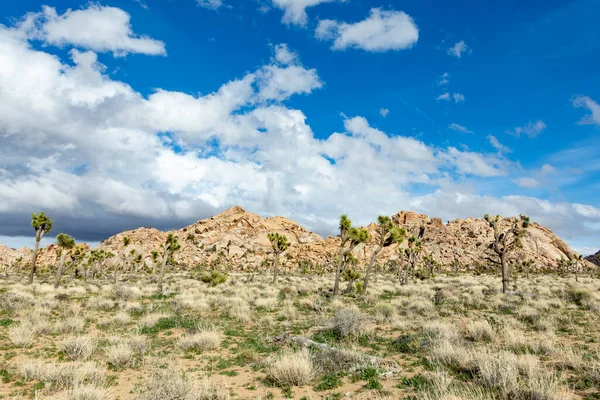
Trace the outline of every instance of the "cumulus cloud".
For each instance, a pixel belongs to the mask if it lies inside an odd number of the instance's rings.
[[[498,152],[498,154],[509,153],[513,151],[508,147],[499,142],[499,141],[496,137],[492,135],[488,135],[487,138],[489,142]]]
[[[474,133],[467,128],[467,127],[454,123],[451,123],[448,127],[448,129],[463,133]]]
[[[523,177],[512,181],[515,182],[519,187],[526,188],[535,188],[539,186],[539,182],[536,179],[527,177]]]
[[[321,83],[317,72],[302,65],[297,54],[286,46],[273,46],[273,56],[266,64],[220,85],[211,93],[197,95],[160,89],[149,95],[139,93],[126,83],[108,75],[93,52],[73,50],[67,60],[49,52],[51,48],[34,49],[19,29],[0,25],[0,192],[0,235],[15,237],[31,236],[30,213],[44,210],[55,219],[55,231],[72,233],[79,240],[97,241],[122,230],[148,225],[163,229],[179,227],[237,204],[263,215],[285,215],[324,235],[334,233],[339,215],[347,212],[359,225],[370,222],[380,213],[390,214],[408,208],[446,219],[495,213],[514,215],[525,212],[564,235],[588,235],[591,229],[581,221],[597,218],[594,209],[521,197],[484,197],[469,183],[506,176],[512,167],[509,161],[497,155],[433,145],[401,132],[384,132],[362,116],[344,117],[337,132],[316,137],[303,112],[286,106],[289,97],[313,92]],[[414,185],[419,187],[419,196],[414,195]]]
[[[446,71],[438,80],[437,84],[440,86],[445,85],[449,83],[449,75]]]
[[[456,103],[461,103],[465,101],[466,100],[465,96],[459,93],[454,93],[452,94],[448,92],[446,92],[436,97],[436,101],[449,101],[449,102],[453,101]]]
[[[467,51],[468,47],[464,41],[460,41],[456,43],[455,44],[455,45],[448,49],[448,54],[455,57],[460,58],[462,58],[462,54]]]
[[[308,17],[306,11],[307,8],[316,6],[323,3],[329,3],[337,0],[272,0],[272,5],[284,11],[284,14],[281,21],[286,24],[292,24],[304,26],[308,23]],[[339,0],[341,3],[347,0]]]
[[[461,103],[465,101],[465,96],[463,94],[459,93],[455,93],[453,94],[453,98],[456,104],[457,103]]]
[[[386,10],[379,8],[372,8],[367,19],[354,23],[341,22],[334,20],[320,20],[315,33],[319,40],[333,40],[332,50],[342,50],[350,48],[355,48],[373,52],[381,52],[406,49],[413,47],[418,40],[419,34],[418,28],[411,17],[402,11]]]
[[[130,15],[122,9],[90,3],[87,8],[79,10],[68,9],[64,14],[59,15],[54,7],[43,6],[41,13],[28,13],[20,23],[19,30],[32,39],[40,40],[48,44],[58,46],[72,45],[97,52],[111,52],[116,56],[121,56],[131,53],[137,53],[149,55],[166,55],[165,43],[146,36],[134,34],[130,22]]]
[[[223,6],[223,4],[222,0],[197,0],[197,4],[199,7],[206,8],[212,10],[216,10],[222,6]]]
[[[599,104],[587,96],[579,96],[573,99],[573,103],[574,107],[587,109],[591,113],[581,119],[577,124],[584,125],[600,125],[600,104]]]
[[[533,122],[529,122],[524,126],[515,128],[513,131],[508,131],[507,133],[512,135],[518,138],[523,134],[531,138],[535,138],[541,134],[545,130],[547,126],[543,121],[539,120]]]

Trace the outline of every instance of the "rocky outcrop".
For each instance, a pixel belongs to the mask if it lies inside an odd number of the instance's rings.
[[[272,252],[267,236],[272,231],[288,237],[291,246],[282,257],[282,263],[296,266],[301,259],[309,260],[316,264],[329,265],[339,248],[339,239],[335,237],[324,238],[307,230],[297,223],[284,217],[271,217],[265,218],[236,206],[210,218],[202,220],[181,229],[165,232],[152,228],[141,228],[116,234],[102,242],[99,247],[116,254],[112,262],[121,262],[132,258],[131,253],[141,254],[145,263],[151,267],[153,263],[151,253],[156,250],[162,256],[162,246],[170,232],[177,237],[182,247],[173,257],[184,267],[206,266],[224,264],[243,270],[252,270],[261,266],[265,260],[271,260]],[[462,269],[493,265],[495,256],[490,247],[493,237],[493,232],[485,220],[471,218],[454,220],[444,224],[440,218],[431,218],[425,214],[403,211],[392,216],[392,222],[403,227],[409,234],[420,237],[423,242],[423,254],[430,255],[447,268],[457,261]],[[572,259],[576,254],[549,229],[533,222],[522,241],[522,246],[510,255],[515,264],[529,259],[536,268],[553,268],[561,258]],[[28,263],[32,254],[30,249],[13,250],[0,245],[0,263],[12,262],[20,255]],[[399,259],[398,248],[406,246],[406,242],[382,250],[378,258],[379,263]],[[39,257],[40,264],[55,264],[58,250],[52,245],[43,249]],[[358,246],[354,251],[354,256],[364,264],[372,254],[372,245],[368,243]],[[507,218],[500,223],[507,228],[511,224],[512,218]],[[130,244],[124,249],[123,240],[125,236],[130,237]],[[367,228],[374,234],[377,225],[371,224]]]
[[[586,260],[598,266],[600,266],[600,251],[598,251],[598,252],[592,255],[585,257],[585,261]]]

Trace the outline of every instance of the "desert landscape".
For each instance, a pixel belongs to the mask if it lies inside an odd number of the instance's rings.
[[[387,398],[428,399],[600,399],[600,279],[596,265],[578,256],[548,229],[522,218],[474,218],[447,222],[406,211],[357,229],[345,215],[340,219],[340,235],[324,239],[283,216],[264,218],[235,206],[215,216],[175,231],[166,232],[145,228],[119,233],[94,248],[63,239],[39,251],[33,284],[28,284],[33,250],[1,248],[3,271],[0,290],[1,399],[186,399],[366,399]],[[513,232],[516,245],[507,249],[506,289],[504,293],[500,256],[494,252],[494,226],[499,226],[501,239]],[[32,218],[44,229],[53,224],[47,215]],[[369,269],[368,289],[363,280]]]

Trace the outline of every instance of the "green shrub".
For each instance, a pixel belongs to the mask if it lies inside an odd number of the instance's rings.
[[[222,273],[218,271],[213,271],[211,272],[206,272],[200,275],[200,280],[203,282],[208,284],[213,287],[225,282],[226,281],[228,276],[226,273]]]

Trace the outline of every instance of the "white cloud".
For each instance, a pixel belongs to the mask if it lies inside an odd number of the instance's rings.
[[[513,181],[514,182],[520,187],[525,188],[535,188],[539,186],[539,182],[535,179],[534,178],[522,177],[524,178],[520,178]]]
[[[545,123],[540,120],[533,122],[529,122],[524,126],[515,128],[514,131],[508,131],[507,133],[512,135],[518,138],[523,134],[528,136],[530,138],[534,138],[540,135],[547,127]]]
[[[464,41],[460,41],[456,43],[455,44],[455,45],[448,49],[448,54],[458,58],[462,58],[462,54],[466,51],[467,51],[468,47]]]
[[[216,10],[222,6],[223,6],[223,4],[222,0],[197,0],[197,5],[201,7],[213,10]]]
[[[507,175],[506,168],[506,161],[492,155],[487,155],[479,153],[466,151],[461,151],[453,147],[449,147],[447,153],[441,156],[449,161],[460,175],[469,175],[481,177],[498,177]]]
[[[459,93],[454,93],[452,94],[448,92],[446,92],[436,97],[436,101],[450,101],[454,100],[455,103],[461,103],[465,101],[465,96]]]
[[[455,123],[451,123],[448,127],[448,129],[463,133],[474,133],[465,127]]]
[[[589,125],[591,124],[600,125],[600,105],[589,97],[587,96],[577,96],[573,101],[573,105],[578,108],[586,108],[591,113],[581,119],[577,124],[584,125]]]
[[[544,164],[542,167],[542,172],[545,173],[552,173],[556,172],[556,168],[549,164]]]
[[[440,86],[445,85],[449,83],[449,75],[446,71],[438,80],[437,85]]]
[[[456,103],[461,103],[465,101],[465,96],[459,93],[455,93],[453,94],[453,98],[455,102]]]
[[[389,109],[385,108],[381,108],[379,111],[380,115],[385,118],[389,113]]]
[[[320,4],[332,2],[337,0],[271,0],[274,6],[284,11],[284,14],[282,18],[282,23],[299,25],[303,26],[307,24],[308,18],[306,11],[307,8],[316,6]],[[347,0],[339,0],[343,2]]]
[[[79,10],[68,9],[64,14],[58,15],[56,9],[45,5],[40,13],[28,13],[20,23],[19,30],[31,38],[41,40],[50,45],[62,46],[71,45],[99,52],[111,52],[116,56],[121,56],[131,53],[139,53],[149,55],[166,55],[165,44],[158,40],[135,34],[132,29],[130,22],[130,15],[119,8],[104,6],[90,2],[86,8]]]
[[[492,135],[488,135],[487,138],[490,143],[498,152],[498,154],[509,153],[513,152],[510,148],[500,143],[498,139],[494,136]]]
[[[303,112],[285,106],[286,98],[318,89],[320,81],[316,71],[302,66],[296,54],[284,46],[275,46],[267,64],[216,87],[213,93],[198,95],[159,89],[147,97],[107,73],[93,52],[71,51],[72,61],[50,53],[51,48],[34,49],[18,31],[0,25],[0,200],[0,235],[16,237],[32,234],[26,219],[34,212],[45,210],[55,219],[55,230],[74,234],[78,240],[99,240],[118,231],[142,226],[179,227],[236,204],[263,215],[284,215],[324,234],[334,233],[339,214],[347,213],[359,224],[369,223],[380,213],[391,214],[403,209],[412,209],[445,219],[496,213],[516,215],[523,211],[563,235],[599,235],[583,222],[598,221],[592,209],[576,209],[572,205],[516,196],[486,197],[477,193],[477,185],[489,177],[494,182],[511,171],[511,163],[503,157],[430,144],[405,134],[383,132],[361,116],[346,118],[339,132],[315,135]],[[420,195],[415,195],[413,186],[418,185]]]
[[[374,52],[384,52],[390,50],[401,50],[413,47],[418,40],[419,33],[418,28],[411,17],[402,11],[386,10],[379,8],[372,8],[367,19],[354,23],[341,22],[334,20],[320,20],[315,34],[318,39],[325,40],[333,40],[332,50],[343,50],[349,48],[356,48]]]

